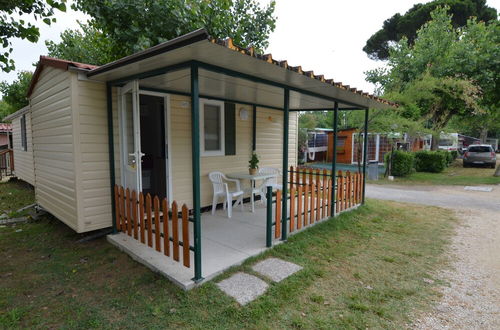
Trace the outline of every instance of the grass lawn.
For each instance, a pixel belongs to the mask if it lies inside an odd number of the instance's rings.
[[[0,215],[5,213],[11,218],[12,218],[27,214],[29,210],[19,212],[15,212],[23,207],[31,204],[35,202],[34,194],[33,189],[30,185],[22,181],[17,181],[11,180],[10,182],[4,183],[0,183]]]
[[[376,181],[368,181],[369,183],[378,184],[407,184],[436,185],[468,185],[491,184],[500,184],[500,177],[495,177],[493,176],[495,169],[480,167],[463,168],[461,159],[457,159],[447,168],[441,173],[436,173],[416,172],[407,177],[396,177],[394,181],[390,181],[382,176],[380,180]]]
[[[400,328],[410,324],[413,316],[426,309],[439,297],[434,287],[441,282],[432,275],[447,263],[444,254],[456,221],[448,211],[438,208],[370,200],[365,206],[291,237],[288,243],[277,246],[263,255],[252,259],[220,276],[217,281],[241,269],[250,273],[250,265],[270,255],[300,264],[305,269],[278,284],[270,284],[269,292],[243,308],[221,292],[212,281],[189,292],[183,292],[167,280],[153,273],[107,243],[104,238],[85,243],[75,243],[82,235],[76,234],[59,221],[49,217],[37,222],[0,228],[0,328],[37,327],[94,328],[250,328],[254,329],[297,328]],[[16,190],[15,195],[30,193],[13,183],[0,186],[3,197],[5,191]],[[424,279],[436,280],[432,284]]]

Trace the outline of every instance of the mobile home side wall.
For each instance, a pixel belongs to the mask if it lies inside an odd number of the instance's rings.
[[[78,224],[76,185],[72,104],[71,97],[71,82],[70,75],[75,73],[47,66],[42,71],[30,97],[33,140],[33,148],[35,175],[35,192],[37,203],[49,212],[75,230],[79,231]]]
[[[31,112],[28,110],[20,115],[12,119],[12,129],[14,160],[14,168],[16,177],[34,186],[35,181],[32,138],[31,121]],[[22,148],[21,125],[21,119],[24,114],[26,121],[26,151]]]

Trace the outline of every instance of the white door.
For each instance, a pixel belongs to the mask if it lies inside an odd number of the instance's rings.
[[[120,127],[122,144],[122,183],[124,188],[128,188],[138,192],[142,191],[141,159],[142,159],[140,136],[140,127],[138,81],[134,80],[123,87],[120,91],[120,111],[121,123]]]

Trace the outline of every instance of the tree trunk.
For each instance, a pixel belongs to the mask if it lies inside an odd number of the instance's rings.
[[[488,133],[488,129],[486,128],[482,128],[480,132],[480,137],[479,137],[481,141],[481,143],[485,144],[486,142],[487,137]]]
[[[500,164],[499,164],[496,169],[495,173],[494,174],[495,177],[500,177]]]
[[[434,132],[432,135],[431,151],[435,151],[439,149],[440,132]]]

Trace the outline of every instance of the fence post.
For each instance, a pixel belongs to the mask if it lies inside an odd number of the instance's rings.
[[[336,195],[337,188],[338,189],[337,185],[336,174],[337,150],[338,126],[338,102],[335,102],[334,105],[333,128],[333,137],[332,141],[333,145],[332,152],[332,162],[331,177],[333,189],[332,187],[330,194],[331,198],[330,205],[330,212],[332,217],[335,217],[336,207],[335,199]]]
[[[283,198],[282,203],[282,231],[281,240],[286,241],[287,239],[287,227],[288,205],[288,177],[287,173],[288,165],[288,158],[289,136],[289,97],[290,91],[287,87],[284,90],[283,125],[283,148],[282,159],[283,163],[282,168],[283,172],[282,185],[282,194]]]
[[[266,247],[271,247],[272,245],[272,186],[267,186],[266,189],[266,242]]]
[[[200,125],[199,96],[199,89],[198,64],[192,64],[191,67],[190,79],[191,112],[191,129],[192,133],[191,140],[192,166],[193,212],[193,218],[194,222],[193,226],[194,250],[194,281],[199,282],[203,279],[202,274],[202,250],[201,245],[202,241],[201,234],[201,218],[200,173]]]
[[[368,131],[369,113],[369,109],[367,108],[365,109],[364,128],[364,135],[363,156],[364,154],[363,161],[363,175],[362,196],[362,204],[366,203],[365,202],[366,180],[366,168],[368,156],[367,154],[368,150],[367,143],[368,145]]]

